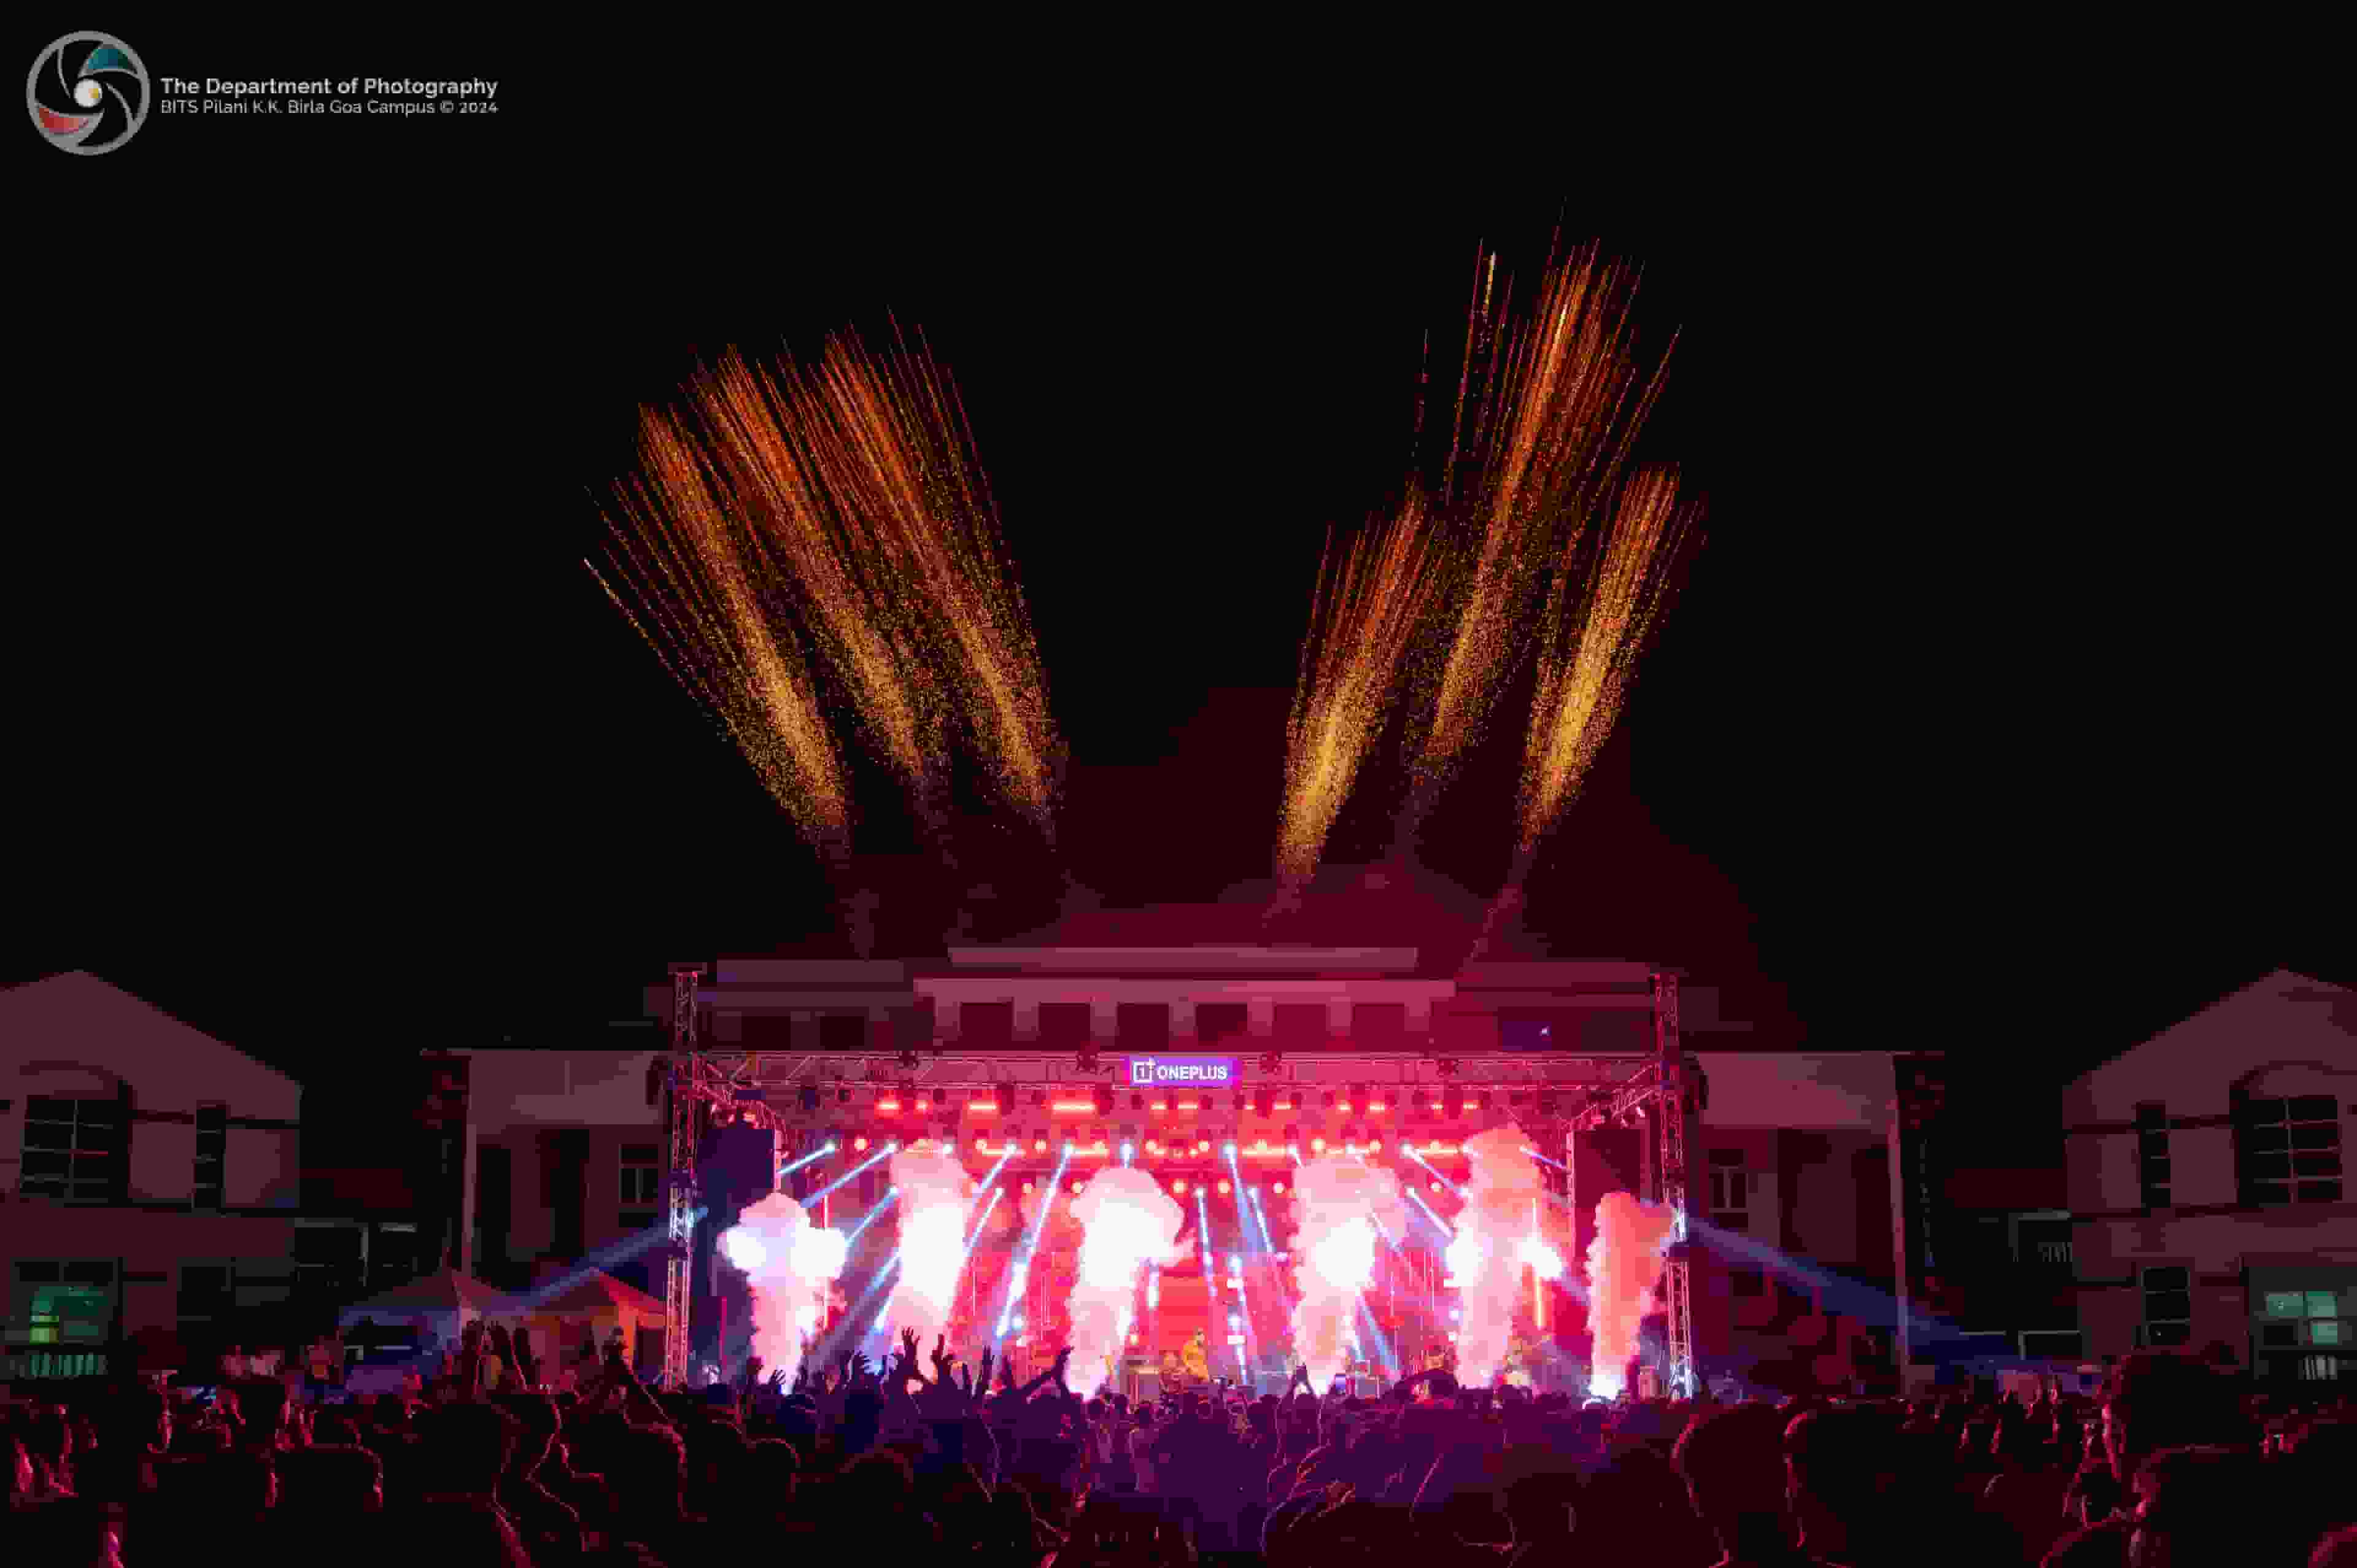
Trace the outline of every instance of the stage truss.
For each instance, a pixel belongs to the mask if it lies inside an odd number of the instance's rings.
[[[1201,1091],[1210,1096],[1361,1085],[1386,1092],[1423,1090],[1508,1096],[1508,1112],[1539,1145],[1562,1148],[1567,1202],[1577,1212],[1576,1140],[1581,1133],[1635,1121],[1641,1133],[1640,1197],[1669,1207],[1677,1217],[1660,1285],[1667,1329],[1661,1373],[1669,1390],[1690,1397],[1695,1391],[1687,1225],[1689,1122],[1698,1114],[1698,1075],[1679,1045],[1677,976],[1653,974],[1653,1043],[1647,1054],[1487,1053],[1452,1057],[1405,1051],[1348,1050],[1284,1053],[1257,1037],[1232,1037],[1200,1048],[1237,1057],[1242,1079],[1231,1089]],[[682,1387],[688,1369],[691,1241],[698,1210],[696,1157],[702,1133],[716,1116],[768,1129],[790,1143],[844,1114],[826,1096],[850,1087],[912,1086],[923,1093],[996,1094],[1003,1084],[1039,1092],[1058,1086],[1090,1094],[1103,1086],[1118,1052],[1036,1050],[756,1051],[703,1043],[697,1022],[697,993],[703,964],[674,964],[672,1049],[664,1064],[669,1161],[664,1364],[667,1386]],[[952,1125],[962,1111],[952,1103],[908,1124]],[[1114,1084],[1116,1105],[1105,1117],[1132,1114],[1118,1104],[1129,1087]],[[799,1104],[804,1090],[817,1091],[813,1108]],[[1207,1103],[1206,1116],[1230,1109]]]

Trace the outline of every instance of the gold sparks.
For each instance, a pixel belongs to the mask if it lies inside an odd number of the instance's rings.
[[[839,855],[848,829],[848,798],[842,770],[813,687],[791,632],[772,618],[756,588],[751,544],[731,522],[702,467],[666,424],[650,420],[641,433],[647,480],[625,487],[608,565],[629,596],[592,565],[593,575],[674,679],[710,707],[767,789],[813,842]]]
[[[1391,521],[1362,535],[1339,555],[1329,537],[1288,732],[1287,776],[1277,853],[1280,875],[1297,886],[1312,875],[1330,827],[1383,723],[1410,640],[1437,599],[1438,547],[1421,502],[1412,499]]]
[[[1549,559],[1575,546],[1598,498],[1610,490],[1658,388],[1660,377],[1641,375],[1634,354],[1630,306],[1636,276],[1584,251],[1549,268],[1532,319],[1506,337],[1501,357],[1491,322],[1506,308],[1496,297],[1496,257],[1489,257],[1481,271],[1445,472],[1445,498],[1461,531],[1472,536],[1470,569],[1459,589],[1455,633],[1439,672],[1417,759],[1418,794],[1426,802],[1457,759],[1477,741],[1497,692],[1524,653]]]
[[[681,414],[649,412],[642,420],[643,480],[628,489],[615,570],[641,609],[599,578],[675,677],[712,705],[771,790],[812,832],[838,841],[847,826],[848,800],[793,628],[802,627],[848,697],[879,754],[903,777],[945,856],[950,813],[945,736],[955,715],[1017,806],[1052,834],[1055,737],[1048,720],[1044,677],[962,412],[945,377],[919,351],[876,358],[846,337],[828,342],[815,367],[765,372],[733,352],[694,383]]]
[[[1620,501],[1609,540],[1593,565],[1585,594],[1577,593],[1570,556],[1566,557],[1550,606],[1524,767],[1522,846],[1526,854],[1561,813],[1612,729],[1631,678],[1639,648],[1659,607],[1663,567],[1674,553],[1674,544],[1691,515],[1679,508],[1676,477],[1666,470],[1647,470],[1632,478]]]

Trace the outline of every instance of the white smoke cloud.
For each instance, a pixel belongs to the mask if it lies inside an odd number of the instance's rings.
[[[752,1351],[770,1370],[782,1370],[791,1382],[800,1367],[807,1339],[817,1332],[833,1282],[841,1274],[847,1251],[843,1233],[813,1225],[800,1202],[779,1191],[741,1210],[737,1225],[722,1233],[717,1243],[725,1258],[747,1275],[753,1309]]]
[[[1674,1214],[1665,1206],[1642,1202],[1624,1191],[1605,1194],[1597,1206],[1597,1232],[1588,1252],[1589,1313],[1593,1341],[1591,1392],[1615,1398],[1624,1386],[1628,1363],[1636,1353],[1639,1325],[1655,1305],[1653,1288],[1663,1273],[1663,1252],[1674,1227]]]
[[[1353,1155],[1329,1153],[1295,1170],[1292,1183],[1296,1227],[1288,1247],[1298,1262],[1295,1280],[1300,1294],[1292,1318],[1295,1354],[1308,1368],[1313,1387],[1322,1393],[1345,1367],[1348,1345],[1355,1342],[1358,1294],[1371,1283],[1382,1235],[1399,1236],[1405,1226],[1403,1201],[1396,1176]]]
[[[1138,1281],[1146,1265],[1172,1263],[1182,1254],[1175,1244],[1185,1221],[1185,1212],[1148,1172],[1117,1165],[1100,1170],[1072,1200],[1071,1214],[1083,1229],[1074,1283],[1068,1303],[1074,1389],[1092,1391],[1099,1378],[1108,1377],[1123,1351],[1133,1322]]]
[[[1561,1254],[1551,1239],[1560,1235],[1563,1227],[1545,1203],[1543,1178],[1529,1155],[1530,1139],[1520,1128],[1507,1125],[1468,1137],[1462,1147],[1470,1167],[1456,1235],[1445,1254],[1462,1295],[1458,1356],[1459,1378],[1470,1386],[1487,1383],[1495,1378],[1511,1348],[1517,1315],[1526,1313],[1523,1265],[1536,1266],[1541,1279],[1559,1277],[1565,1270]]]
[[[894,1153],[889,1165],[898,1192],[899,1270],[882,1320],[895,1339],[903,1329],[915,1328],[925,1349],[949,1327],[965,1254],[965,1231],[975,1184],[954,1152],[929,1140]]]

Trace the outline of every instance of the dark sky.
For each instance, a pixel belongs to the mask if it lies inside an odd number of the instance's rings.
[[[964,392],[1075,759],[1063,837],[1071,873],[1115,903],[1211,897],[1268,868],[1286,710],[1323,530],[1361,521],[1402,478],[1421,334],[1461,321],[1477,241],[1534,263],[1553,218],[1645,263],[1647,328],[1683,334],[1649,449],[1709,491],[1709,518],[1613,744],[1543,858],[1532,914],[1565,953],[1682,963],[1774,1037],[1830,1047],[1934,1047],[2040,1070],[2095,1061],[2280,962],[2347,980],[2322,921],[2347,866],[2323,772],[2334,729],[2324,575],[2300,555],[2228,389],[2187,357],[2216,350],[2215,260],[2185,246],[2159,201],[2126,188],[2099,214],[2040,180],[1894,188],[1836,171],[1730,196],[1682,180],[1596,198],[1570,177],[1499,192],[1356,163],[1328,146],[1145,145],[1120,168],[933,137],[920,158],[781,119],[705,156],[638,138],[526,55],[477,64],[453,43],[404,68],[507,80],[496,124],[208,124],[157,119],[106,159],[27,158],[59,249],[25,358],[46,406],[18,421],[30,498],[7,542],[11,980],[86,967],[301,1073],[331,1053],[467,1042],[613,1015],[674,956],[763,950],[823,929],[825,884],[748,772],[607,605],[579,563],[601,532],[594,498],[627,467],[634,412],[723,345],[806,349],[837,326],[920,325]],[[1505,861],[1512,751],[1489,756],[1451,800],[1445,867],[1487,890]],[[135,40],[152,70],[260,73],[271,60],[197,38]],[[897,805],[874,800],[872,843],[893,847]]]

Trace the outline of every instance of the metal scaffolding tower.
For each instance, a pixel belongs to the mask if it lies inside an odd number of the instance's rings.
[[[664,1387],[673,1391],[685,1387],[690,1355],[689,1314],[693,1230],[697,1210],[696,1166],[700,1062],[698,1057],[697,988],[705,966],[699,963],[674,963],[669,967],[674,987],[668,1090],[668,1238],[665,1284]]]
[[[1689,1178],[1685,1122],[1687,1086],[1679,1033],[1677,981],[1674,974],[1658,972],[1653,977],[1656,996],[1655,1025],[1661,1086],[1655,1120],[1659,1139],[1658,1200],[1670,1207],[1676,1217],[1672,1246],[1665,1263],[1663,1288],[1666,1316],[1668,1384],[1674,1397],[1691,1397],[1697,1391],[1693,1349],[1690,1273],[1685,1247]]]

